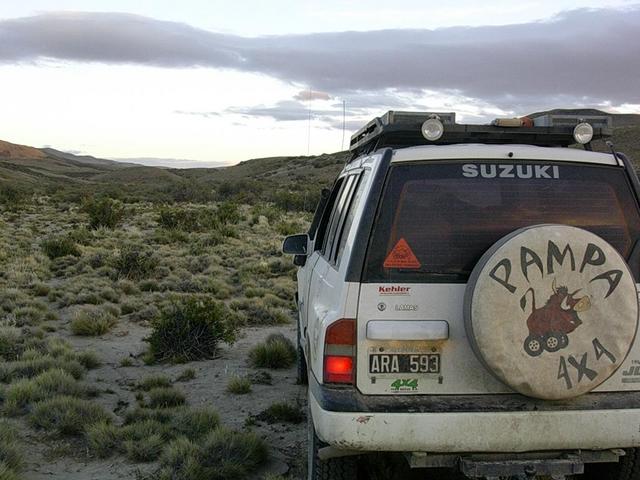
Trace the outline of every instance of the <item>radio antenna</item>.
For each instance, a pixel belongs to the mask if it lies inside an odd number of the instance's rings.
[[[312,114],[311,109],[311,105],[312,91],[310,86],[309,90],[308,101],[308,133],[307,152],[307,156],[311,155],[310,154],[310,145],[311,125],[311,118]]]
[[[342,132],[342,136],[341,151],[344,151],[345,134],[346,126],[346,102],[347,101],[343,100],[343,113]]]

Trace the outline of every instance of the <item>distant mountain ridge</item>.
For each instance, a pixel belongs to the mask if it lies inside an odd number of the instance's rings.
[[[49,148],[41,149],[0,141],[0,186],[8,184],[20,189],[56,191],[62,188],[66,190],[86,193],[107,192],[114,195],[128,195],[136,198],[175,199],[188,198],[195,191],[202,192],[205,197],[222,186],[228,190],[244,193],[247,199],[261,191],[278,190],[298,192],[316,190],[331,184],[349,156],[349,152],[339,152],[314,156],[290,156],[263,158],[244,161],[232,166],[212,168],[175,168],[148,166],[103,159],[85,155],[81,156]],[[612,115],[614,131],[613,140],[616,149],[629,155],[640,166],[640,114],[612,114],[596,109],[557,109],[529,114],[534,117],[548,113],[571,115]],[[602,141],[593,143],[595,151],[608,151],[608,147]]]

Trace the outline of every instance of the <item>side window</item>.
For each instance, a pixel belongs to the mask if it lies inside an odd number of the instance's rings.
[[[366,170],[358,178],[350,204],[348,207],[344,224],[341,230],[339,241],[337,243],[337,247],[334,258],[337,265],[339,265],[345,244],[351,230],[356,210],[359,204],[364,191],[364,186],[371,170]]]
[[[330,195],[331,191],[329,189],[323,188],[321,192],[321,197],[315,210],[312,222],[309,229],[308,233],[310,240],[314,240],[320,224],[324,210],[329,200]]]
[[[322,251],[322,255],[329,261],[331,261],[330,255],[335,239],[336,234],[347,200],[350,196],[355,177],[352,175],[348,175],[345,180],[342,188],[335,203],[328,226],[327,234],[324,240]]]
[[[314,245],[314,250],[320,250],[323,245],[330,219],[333,212],[336,200],[341,192],[345,177],[341,177],[336,181],[323,210],[322,216],[317,229],[315,242]]]

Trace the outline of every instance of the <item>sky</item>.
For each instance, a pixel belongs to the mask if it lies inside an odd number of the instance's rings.
[[[522,115],[545,108],[594,106],[613,112],[640,113],[640,4],[624,0],[576,1],[571,0],[455,2],[352,0],[249,0],[232,2],[213,0],[109,0],[27,0],[0,3],[0,139],[38,147],[47,146],[74,153],[179,167],[214,166],[258,157],[316,154],[346,149],[351,134],[373,117],[390,110],[456,111],[458,120],[482,124],[498,116]]]

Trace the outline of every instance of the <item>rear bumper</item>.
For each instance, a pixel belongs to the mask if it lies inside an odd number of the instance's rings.
[[[548,450],[596,450],[617,448],[640,447],[640,409],[496,412],[447,412],[425,413],[342,412],[323,410],[314,396],[310,394],[309,403],[316,432],[323,441],[340,449],[366,451],[429,452],[439,453],[498,452],[520,452]]]

